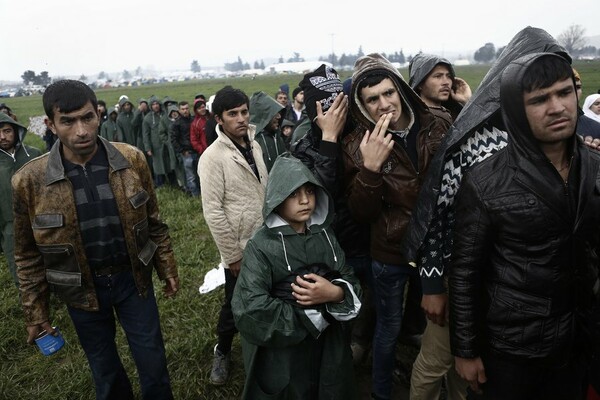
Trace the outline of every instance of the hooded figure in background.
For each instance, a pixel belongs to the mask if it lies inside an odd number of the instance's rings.
[[[138,101],[138,107],[135,109],[132,122],[132,126],[133,132],[135,139],[135,146],[137,147],[145,153],[144,141],[143,136],[143,131],[142,127],[144,118],[149,112],[149,107],[148,100],[141,98]],[[147,160],[149,156],[146,154]],[[150,167],[152,162],[149,162]]]
[[[452,81],[450,89],[450,93],[447,101],[442,102],[440,107],[429,105],[429,109],[434,113],[450,122],[454,121],[462,109],[468,99],[457,101],[454,95],[457,77],[452,64],[446,59],[435,55],[429,54],[419,53],[410,61],[409,68],[409,84],[416,93],[422,96],[421,90],[420,86],[423,82],[432,72],[436,66],[441,65],[447,67]],[[460,82],[466,84],[462,79],[458,78]]]
[[[176,101],[169,100],[162,104],[167,111],[164,115],[163,115],[159,124],[159,136],[161,141],[164,145],[166,150],[163,154],[164,162],[170,184],[176,187],[185,188],[185,179],[183,165],[177,157],[170,136],[171,126],[180,116],[179,109]]]
[[[117,123],[118,113],[115,107],[110,107],[107,112],[107,118],[105,122],[100,126],[100,136],[110,141],[115,141],[119,142],[123,140],[118,134],[118,127]]]
[[[256,126],[256,132],[255,141],[259,143],[262,149],[264,161],[268,171],[270,171],[277,157],[281,154],[286,151],[286,145],[279,128],[279,122],[281,118],[281,111],[285,108],[270,96],[261,91],[254,93],[250,99],[250,122]]]
[[[583,112],[587,117],[592,119],[600,124],[600,107],[597,105],[600,100],[600,94],[593,94],[586,97],[584,104],[582,108]],[[595,105],[596,110],[599,110],[598,114],[590,108]]]
[[[39,149],[25,145],[23,141],[27,131],[26,127],[17,122],[6,114],[0,112],[0,244],[6,258],[10,274],[16,286],[18,287],[18,279],[16,273],[16,267],[14,257],[14,239],[12,199],[12,192],[11,179],[15,172],[30,160],[42,154]]]
[[[357,397],[354,382],[349,336],[348,321],[355,318],[360,308],[360,288],[330,226],[333,216],[333,201],[322,185],[299,160],[285,152],[277,159],[269,176],[263,210],[264,223],[247,243],[232,302],[234,317],[241,336],[246,379],[242,398],[255,400],[268,399],[352,399]],[[316,271],[317,267],[323,273],[317,273],[344,291],[342,301],[334,303],[329,302],[303,307],[292,298],[290,285],[298,275],[304,276],[309,271]],[[296,191],[308,182],[315,193],[314,210],[306,222],[304,233],[299,233],[280,215],[282,204],[291,196],[303,196]]]
[[[133,123],[134,115],[134,107],[132,102],[126,97],[122,97],[119,101],[119,113],[117,119],[117,123],[118,135],[122,141],[131,145],[136,146],[136,140]]]
[[[159,135],[159,126],[161,118],[165,113],[159,100],[156,96],[151,96],[148,101],[150,109],[146,116],[144,117],[142,125],[142,130],[144,150],[146,154],[150,159],[156,188],[162,186],[165,182],[165,178],[167,171],[164,162],[164,154],[166,148]]]

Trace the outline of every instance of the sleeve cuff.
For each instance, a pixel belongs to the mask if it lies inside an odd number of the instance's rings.
[[[339,146],[338,143],[321,140],[319,148],[319,152],[323,155],[330,158],[337,158]]]

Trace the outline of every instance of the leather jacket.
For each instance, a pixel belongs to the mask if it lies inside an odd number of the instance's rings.
[[[502,77],[501,97],[503,117],[511,139],[506,147],[468,171],[464,176],[456,202],[456,223],[449,283],[451,347],[454,355],[465,358],[474,358],[486,353],[500,354],[505,357],[551,366],[561,365],[576,353],[581,340],[578,316],[594,304],[598,288],[598,263],[600,211],[600,153],[587,148],[575,134],[569,140],[572,158],[568,180],[564,181],[542,151],[532,133],[525,115],[520,85],[525,68],[534,58],[527,58],[514,68],[507,67]]]
[[[34,160],[18,171],[13,178],[14,201],[15,259],[18,269],[22,302],[27,325],[34,325],[48,320],[49,308],[48,296],[50,291],[54,292],[69,306],[91,311],[98,310],[98,301],[80,233],[72,185],[65,174],[60,151],[61,144],[57,141],[49,153]],[[152,270],[155,269],[161,281],[178,275],[167,226],[159,218],[158,206],[149,169],[143,153],[132,146],[122,143],[111,143],[99,137],[99,144],[105,148],[109,165],[109,181],[116,200],[134,278],[139,294],[145,296],[152,283]]]
[[[403,264],[408,262],[400,247],[413,211],[416,205],[417,197],[430,162],[449,126],[448,122],[435,116],[403,79],[399,72],[384,58],[375,53],[361,58],[356,62],[351,95],[350,111],[357,124],[356,130],[343,139],[344,170],[349,210],[358,223],[370,224],[370,254],[373,259],[388,264]],[[360,146],[366,130],[372,131],[375,123],[362,105],[357,89],[359,82],[374,71],[386,73],[398,88],[404,104],[408,103],[411,107],[404,112],[412,112],[415,122],[420,127],[416,140],[416,148],[418,164],[416,169],[406,151],[399,143],[395,143],[391,153],[379,172],[372,172],[364,167]]]

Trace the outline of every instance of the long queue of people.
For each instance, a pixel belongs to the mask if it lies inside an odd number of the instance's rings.
[[[65,80],[51,84],[42,97],[49,128],[59,139],[47,155],[28,162],[12,177],[15,274],[20,290],[30,344],[41,331],[56,334],[49,317],[48,291],[53,291],[64,300],[92,370],[98,399],[133,398],[133,391],[114,344],[115,309],[137,366],[143,398],[173,399],[151,276],[155,269],[169,298],[179,291],[179,280],[168,229],[160,220],[155,188],[170,182],[201,198],[203,213],[225,268],[224,300],[216,325],[217,337],[210,380],[213,385],[227,384],[233,339],[239,331],[246,375],[242,399],[357,399],[356,367],[369,356],[371,365],[370,398],[393,399],[397,344],[400,339],[419,348],[410,376],[410,399],[439,399],[444,386],[447,399],[593,399],[600,388],[600,279],[598,262],[600,210],[598,137],[579,131],[581,78],[573,70],[568,52],[545,31],[528,26],[512,39],[474,93],[446,58],[421,53],[410,61],[408,82],[382,54],[371,53],[357,59],[351,79],[343,83],[334,68],[324,65],[306,74],[293,91],[294,105],[284,105],[283,89],[272,97],[261,91],[250,95],[227,85],[207,101],[201,94],[191,104],[153,97],[135,104],[121,97],[118,112],[109,108],[104,116],[93,91],[82,82]],[[12,131],[13,159],[24,146],[17,121],[0,119],[0,145]]]

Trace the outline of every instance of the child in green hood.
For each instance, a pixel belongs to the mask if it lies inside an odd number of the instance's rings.
[[[233,294],[232,305],[236,326],[241,334],[246,380],[243,399],[351,399],[356,397],[353,375],[353,367],[347,323],[357,315],[361,305],[359,298],[360,288],[351,268],[345,264],[345,256],[335,237],[330,225],[333,218],[333,200],[303,162],[285,152],[277,158],[269,176],[263,210],[264,223],[249,241],[244,252],[241,271]]]

